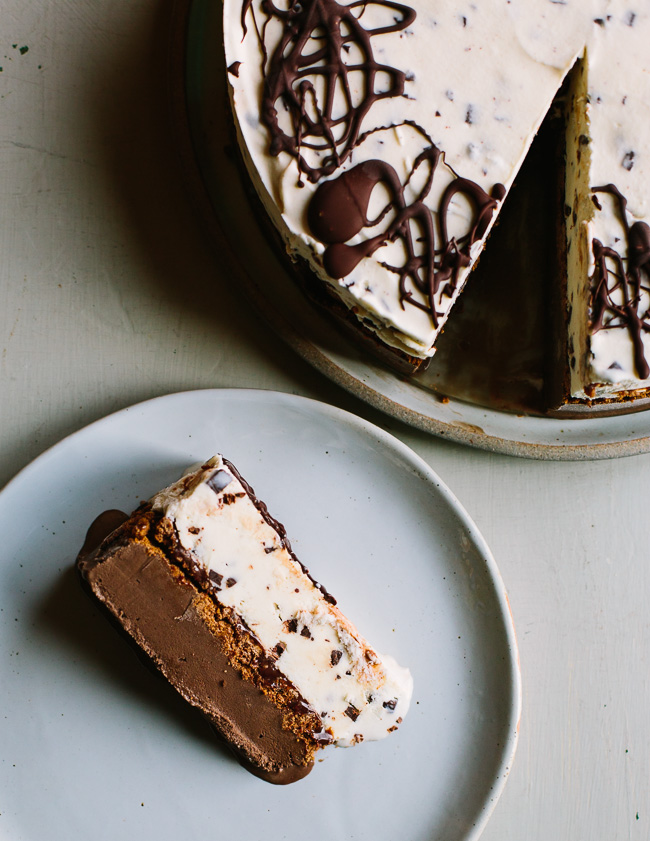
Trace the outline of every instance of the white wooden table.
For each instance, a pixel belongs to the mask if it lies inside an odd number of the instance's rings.
[[[590,463],[535,462],[471,450],[417,432],[367,408],[313,371],[274,335],[223,276],[189,206],[168,129],[165,84],[169,7],[163,0],[45,0],[39,3],[3,0],[0,63],[0,486],[48,446],[109,412],[156,395],[195,388],[239,386],[281,390],[313,397],[348,409],[388,429],[422,455],[460,499],[490,544],[509,592],[519,639],[524,695],[520,742],[511,777],[483,836],[488,841],[548,841],[552,839],[646,839],[650,837],[650,528],[650,455]]]

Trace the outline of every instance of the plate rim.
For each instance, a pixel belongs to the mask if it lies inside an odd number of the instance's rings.
[[[475,816],[475,820],[462,837],[463,841],[476,841],[484,830],[505,787],[514,759],[518,743],[523,701],[520,659],[514,620],[506,588],[496,561],[484,537],[454,493],[423,458],[396,436],[373,423],[347,410],[317,399],[269,389],[268,388],[206,388],[172,392],[143,400],[110,413],[65,436],[42,452],[20,470],[0,490],[0,514],[5,499],[12,493],[21,493],[21,486],[31,481],[32,474],[42,470],[43,465],[74,439],[78,439],[91,434],[103,425],[109,425],[117,419],[143,410],[155,411],[155,407],[175,400],[247,398],[287,405],[308,405],[312,411],[323,414],[332,421],[354,429],[378,442],[382,449],[396,453],[403,465],[410,467],[427,481],[432,492],[441,496],[457,517],[464,533],[468,535],[485,566],[487,578],[491,581],[495,600],[508,651],[508,672],[510,685],[508,711],[502,723],[506,737],[502,746],[491,786]]]

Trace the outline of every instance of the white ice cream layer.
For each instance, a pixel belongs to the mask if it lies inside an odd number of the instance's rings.
[[[218,591],[215,598],[235,610],[269,654],[281,652],[275,664],[323,719],[323,727],[331,731],[335,744],[346,747],[364,739],[381,739],[394,729],[407,712],[412,694],[411,672],[399,666],[391,657],[377,654],[336,607],[332,605],[287,550],[276,530],[269,524],[235,475],[217,455],[195,472],[156,495],[151,501],[154,510],[163,513],[175,526],[181,544],[209,574]]]

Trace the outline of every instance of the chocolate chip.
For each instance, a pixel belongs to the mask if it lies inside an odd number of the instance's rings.
[[[348,716],[351,720],[356,721],[360,713],[358,709],[351,704],[349,704],[347,708],[343,713]]]
[[[312,639],[312,637],[309,628],[305,625],[302,629],[300,633],[300,635],[307,638]]]
[[[264,552],[267,554],[269,554],[275,551],[276,551],[277,547],[275,546],[267,547],[266,545],[264,548]]]
[[[222,502],[225,506],[233,503],[239,498],[243,497],[246,494],[242,493],[227,493],[222,495]]]
[[[284,622],[284,626],[285,630],[290,633],[296,633],[298,629],[298,624],[297,619],[293,618]]]
[[[236,77],[239,77],[239,69],[241,65],[241,61],[235,61],[227,68],[229,73]]]
[[[233,479],[232,475],[223,469],[218,469],[206,483],[216,494],[220,493],[223,489],[229,485]]]
[[[391,699],[391,700],[383,702],[382,706],[387,709],[394,711],[396,707],[397,703],[397,699]]]
[[[209,579],[215,587],[216,589],[220,589],[222,583],[223,575],[219,573],[214,570],[209,570]]]
[[[336,666],[340,661],[343,654],[342,650],[332,650],[330,657],[332,666]]]
[[[200,529],[199,527],[191,526],[193,527],[188,527],[188,530],[190,533],[195,535],[200,533]]]
[[[226,587],[229,588],[233,586],[237,583],[236,579],[232,577],[229,577],[226,581]]]
[[[624,155],[622,163],[623,168],[627,171],[631,171],[634,165],[635,153],[634,151],[629,151]]]

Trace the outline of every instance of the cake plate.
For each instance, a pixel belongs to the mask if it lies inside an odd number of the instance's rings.
[[[185,176],[223,273],[246,292],[249,302],[300,355],[330,379],[374,407],[417,428],[462,444],[496,452],[539,459],[574,460],[608,458],[650,451],[650,414],[647,402],[615,408],[593,408],[554,416],[539,409],[546,359],[551,352],[541,302],[544,292],[542,272],[535,273],[539,255],[531,250],[508,273],[496,272],[503,282],[498,286],[482,285],[477,271],[449,322],[431,366],[422,377],[402,378],[360,352],[337,328],[335,324],[308,301],[290,275],[287,258],[274,247],[245,184],[232,134],[221,33],[221,4],[208,0],[178,0],[173,25],[170,73],[174,121]],[[544,206],[534,189],[528,189],[526,178],[539,179],[539,163],[533,156],[521,178],[524,192],[534,196],[530,210]],[[489,325],[484,317],[487,300],[492,308]],[[488,250],[480,263],[488,261]]]
[[[506,783],[515,750],[521,710],[521,687],[516,641],[505,588],[490,550],[458,501],[420,457],[388,433],[345,411],[305,398],[273,392],[223,389],[167,395],[120,411],[66,438],[22,471],[0,494],[0,708],[2,838],[29,841],[114,841],[117,837],[175,841],[180,838],[236,838],[251,841],[396,841],[476,841]],[[398,731],[387,738],[348,749],[326,748],[307,778],[288,786],[273,786],[246,772],[213,736],[207,723],[143,665],[83,592],[74,570],[74,558],[95,515],[111,507],[128,511],[219,449],[234,462],[288,530],[295,552],[379,651],[389,653],[410,669],[414,680],[413,704]]]

